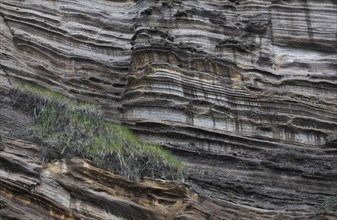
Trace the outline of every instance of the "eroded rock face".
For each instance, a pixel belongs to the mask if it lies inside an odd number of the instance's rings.
[[[38,159],[39,147],[32,143],[16,139],[6,139],[7,147],[0,154],[1,169],[0,190],[0,216],[5,218],[26,219],[98,219],[182,219],[190,215],[196,218],[205,218],[207,214],[205,209],[198,205],[198,196],[186,187],[164,182],[146,180],[136,183],[93,166],[89,163],[78,158],[56,160],[50,163],[42,164]]]
[[[162,1],[113,1],[101,0],[93,2],[87,0],[44,1],[36,0],[14,1],[0,0],[0,75],[34,82],[62,92],[71,97],[94,102],[104,107],[108,118],[127,123],[141,136],[164,145],[184,160],[190,175],[190,181],[197,192],[215,201],[207,204],[208,208],[216,210],[219,218],[265,218],[290,217],[311,218],[322,210],[322,204],[337,193],[337,154],[334,135],[337,129],[337,4],[334,0],[274,1],[270,0],[244,1],[237,0],[221,1],[214,0]],[[3,111],[22,118],[20,125],[13,127],[9,122],[11,116],[0,116],[0,130],[8,136],[11,129],[18,129],[30,123],[31,119],[9,110],[6,104],[1,104]]]

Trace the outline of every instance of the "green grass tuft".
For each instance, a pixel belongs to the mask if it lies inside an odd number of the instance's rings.
[[[15,90],[27,93],[35,98],[47,101],[51,101],[59,103],[62,103],[72,110],[83,110],[90,111],[98,113],[101,113],[99,108],[95,105],[87,102],[70,99],[60,92],[48,89],[38,85],[29,82],[25,82],[17,80],[16,79],[13,83],[14,90]]]
[[[15,89],[24,91],[29,92],[35,95],[36,96],[47,99],[60,101],[64,101],[68,100],[62,93],[45,88],[29,82],[24,82],[16,80],[12,82]]]
[[[69,154],[79,156],[91,160],[96,164],[104,168],[107,168],[135,180],[145,176],[155,178],[159,178],[175,180],[183,178],[182,161],[178,160],[168,151],[157,144],[151,143],[138,138],[135,134],[124,125],[108,121],[102,118],[99,110],[94,106],[73,101],[59,93],[31,84],[22,83],[17,85],[17,90],[24,92],[25,98],[20,101],[30,100],[26,96],[34,96],[33,101],[38,103],[36,119],[33,128],[36,134],[45,142],[62,155]],[[40,99],[44,101],[37,101]]]

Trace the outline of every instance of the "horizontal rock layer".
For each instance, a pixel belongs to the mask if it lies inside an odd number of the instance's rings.
[[[64,0],[60,1],[42,1],[38,0],[10,1],[0,0],[0,73],[15,79],[30,81],[61,92],[77,99],[88,100],[104,107],[108,119],[126,122],[136,133],[145,138],[163,144],[185,161],[193,187],[200,193],[217,202],[217,210],[225,210],[222,216],[244,218],[276,218],[278,213],[290,213],[289,216],[311,216],[322,209],[321,205],[331,197],[337,194],[337,149],[333,137],[337,130],[337,37],[337,3],[332,0],[277,1],[265,0],[238,0],[220,1],[216,0],[126,1],[115,1],[99,0],[93,6],[91,1]],[[2,123],[1,131],[8,135],[13,128],[18,133],[32,120],[23,117],[16,129],[9,124],[9,116],[0,116]],[[259,209],[254,215],[247,215],[246,209]],[[9,108],[4,103],[2,108]],[[239,210],[235,215],[233,209]]]

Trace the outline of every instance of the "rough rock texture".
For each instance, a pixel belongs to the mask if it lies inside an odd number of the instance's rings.
[[[322,204],[332,196],[337,195],[337,148],[335,136],[337,129],[337,3],[333,0],[169,0],[110,1],[68,0],[56,1],[26,0],[0,1],[0,74],[33,82],[62,92],[68,96],[83,100],[89,100],[101,105],[106,109],[106,117],[129,124],[137,133],[145,138],[161,143],[183,159],[190,174],[190,181],[197,192],[209,198],[217,205],[216,210],[222,210],[217,217],[246,219],[259,218],[311,218],[322,210]],[[1,132],[8,135],[30,123],[31,119],[23,117],[16,128],[10,122],[11,116],[0,116]],[[7,105],[2,102],[1,109],[7,109]]]
[[[136,184],[121,177],[97,168],[78,158],[58,160],[47,164],[41,164],[38,159],[38,147],[34,144],[16,139],[9,139],[5,141],[7,145],[4,151],[0,152],[1,169],[0,190],[0,216],[18,219],[46,219],[50,218],[57,219],[77,219],[81,218],[100,219],[171,219],[175,218],[182,219],[194,212],[194,218],[205,218],[208,214],[198,205],[198,199],[197,195],[185,187],[163,182],[157,182],[145,180]]]

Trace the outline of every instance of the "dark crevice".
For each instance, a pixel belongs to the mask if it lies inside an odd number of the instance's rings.
[[[10,25],[9,25],[7,20],[5,16],[4,17],[3,13],[0,12],[0,18],[1,16],[4,21],[4,23],[8,29],[10,33],[14,36],[15,36],[15,35],[14,31],[10,28]]]

